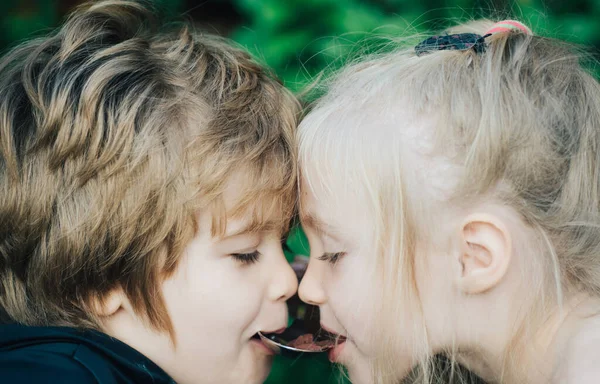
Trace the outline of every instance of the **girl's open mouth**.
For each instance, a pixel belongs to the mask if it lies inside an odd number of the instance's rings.
[[[340,354],[344,347],[347,340],[347,337],[341,335],[330,331],[325,327],[322,324],[320,332],[322,332],[332,341],[332,345],[330,347],[328,351],[328,357],[331,362],[337,362]]]

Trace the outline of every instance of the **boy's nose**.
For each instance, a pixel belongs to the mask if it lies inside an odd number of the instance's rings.
[[[308,304],[318,306],[324,304],[326,301],[326,296],[322,286],[322,269],[321,262],[311,259],[311,260],[301,282],[298,293],[301,300]]]
[[[286,301],[296,293],[298,288],[298,280],[295,273],[292,268],[283,256],[282,260],[277,262],[277,267],[273,272],[273,278],[270,289],[270,298],[274,301]]]

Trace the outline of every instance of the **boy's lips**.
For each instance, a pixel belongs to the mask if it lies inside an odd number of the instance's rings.
[[[275,330],[263,330],[259,331],[264,335],[265,334],[280,334],[284,332],[287,328],[286,327],[282,327],[282,328]]]
[[[275,355],[275,353],[273,350],[263,343],[263,341],[259,339],[253,337],[250,341],[250,343],[255,345],[263,354],[268,355]]]
[[[255,334],[251,337],[250,342],[254,344],[264,353],[268,355],[274,355],[275,353],[274,351],[261,340],[257,332],[256,334]],[[272,331],[259,331],[263,334],[278,334],[282,333],[286,330],[286,326]]]
[[[275,330],[260,330],[259,332],[264,335],[267,334],[280,334],[284,332],[287,328],[285,327],[280,328]],[[251,338],[249,339],[254,340],[260,340],[259,333],[257,332],[258,333],[253,334]]]

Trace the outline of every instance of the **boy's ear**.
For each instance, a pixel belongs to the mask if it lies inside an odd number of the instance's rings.
[[[512,256],[512,247],[510,235],[503,223],[498,217],[487,214],[475,214],[467,217],[462,226],[460,233],[460,252],[459,257],[462,268],[462,272],[458,282],[459,287],[464,293],[473,294],[481,293],[491,289],[499,283],[507,272]]]
[[[128,302],[127,298],[122,289],[120,287],[112,290],[102,298],[94,298],[92,303],[94,311],[98,316],[103,317],[109,317],[113,315],[118,311],[126,306]]]

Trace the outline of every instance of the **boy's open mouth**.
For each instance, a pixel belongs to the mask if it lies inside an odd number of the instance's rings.
[[[280,328],[280,329],[273,331],[259,331],[260,333],[265,334],[279,334],[283,333],[286,329],[287,328]],[[251,337],[251,340],[256,340],[260,341],[261,339],[258,332]]]

